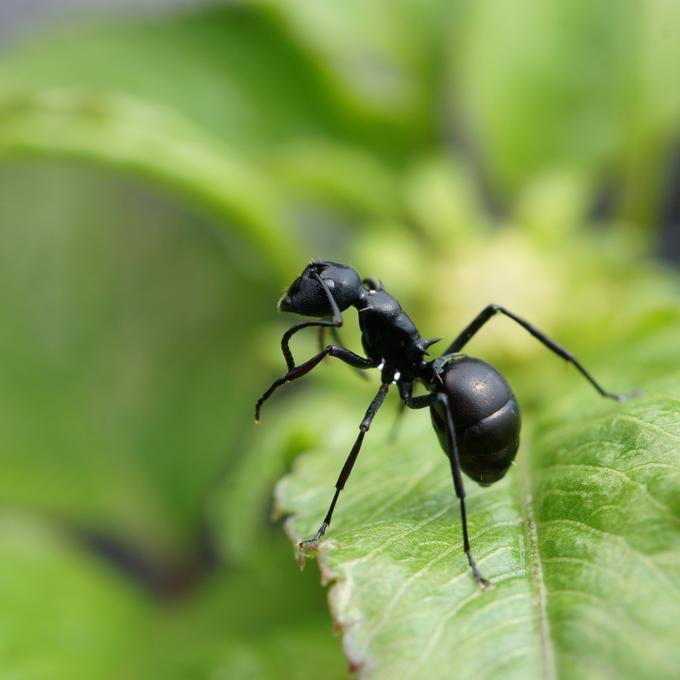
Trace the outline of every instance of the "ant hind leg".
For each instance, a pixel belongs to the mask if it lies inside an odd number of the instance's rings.
[[[441,404],[444,410],[449,457],[454,485],[455,491],[460,503],[460,509],[463,537],[463,547],[475,580],[484,588],[490,586],[491,582],[484,578],[480,573],[471,552],[468,533],[465,500],[464,502],[465,495],[453,420],[449,406],[447,395],[438,392],[437,399]]]
[[[625,401],[640,394],[639,390],[623,394],[611,392],[602,387],[576,358],[576,357],[532,324],[502,306],[495,304],[489,304],[474,318],[445,351],[444,355],[458,353],[465,345],[491,318],[500,313],[517,323],[551,351],[574,366],[581,374],[596,390],[601,396],[621,402]]]

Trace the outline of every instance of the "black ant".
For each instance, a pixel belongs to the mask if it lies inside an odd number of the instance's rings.
[[[475,579],[484,587],[490,584],[479,572],[470,550],[461,470],[483,487],[502,479],[518,451],[521,420],[517,401],[504,377],[488,363],[462,354],[461,350],[489,319],[499,312],[516,322],[554,353],[572,364],[603,397],[621,401],[632,395],[619,395],[605,390],[573,355],[525,320],[499,305],[491,304],[484,308],[437,359],[427,361],[428,348],[442,338],[425,339],[394,297],[386,292],[381,282],[371,278],[364,279],[350,266],[329,261],[315,261],[307,266],[279,302],[279,310],[319,318],[295,324],[284,333],[280,344],[289,371],[269,387],[256,403],[255,418],[259,422],[261,407],[277,388],[307,374],[327,356],[335,357],[358,369],[381,368],[381,386],[371,402],[359,427],[360,431],[336,482],[336,490],[324,520],[314,537],[300,543],[301,548],[315,548],[330,524],[335,505],[356,461],[365,435],[391,384],[396,383],[403,405],[413,409],[430,408],[431,419],[441,445],[450,462],[455,491],[460,503],[464,550]],[[300,330],[312,326],[334,330],[337,344],[329,344],[305,362],[296,365],[289,346],[290,338]],[[358,310],[361,339],[366,358],[342,346],[337,337],[337,329],[343,325],[341,313],[352,305]],[[421,381],[429,393],[421,396],[413,396],[414,381]]]

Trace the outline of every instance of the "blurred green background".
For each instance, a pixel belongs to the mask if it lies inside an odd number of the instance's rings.
[[[353,2],[264,0],[187,8],[82,7],[52,12],[41,24],[17,30],[6,5],[0,57],[0,674],[17,678],[200,677],[223,678],[334,678],[348,672],[313,565],[300,575],[280,525],[271,522],[271,488],[298,453],[314,445],[324,427],[324,399],[367,403],[372,388],[332,365],[271,403],[257,432],[251,419],[254,400],[284,366],[277,342],[287,322],[274,309],[281,291],[313,256],[344,261],[384,280],[427,336],[452,336],[489,301],[499,302],[526,316],[585,358],[629,337],[641,323],[678,302],[680,103],[680,5],[669,0],[618,3],[461,0]],[[517,331],[479,336],[478,350],[528,388],[528,414],[561,366],[526,370],[541,351]],[[315,347],[314,334],[295,345],[300,357]],[[347,343],[357,347],[357,334],[348,323]]]

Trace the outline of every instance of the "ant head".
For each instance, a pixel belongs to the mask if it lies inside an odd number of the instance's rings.
[[[330,291],[340,311],[344,311],[360,299],[363,292],[362,282],[358,273],[351,266],[328,261],[316,261],[308,265],[290,287],[279,302],[279,310],[291,312],[307,316],[320,317],[328,316],[332,313],[326,292],[319,280],[319,277]]]

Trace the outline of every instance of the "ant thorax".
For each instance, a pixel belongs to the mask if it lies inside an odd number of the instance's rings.
[[[365,349],[368,355],[385,362],[388,367],[400,373],[403,377],[411,379],[422,376],[426,363],[424,359],[430,342],[422,337],[414,323],[395,298],[383,289],[371,289],[364,293],[356,306],[359,314],[359,324]]]

